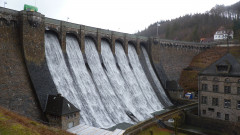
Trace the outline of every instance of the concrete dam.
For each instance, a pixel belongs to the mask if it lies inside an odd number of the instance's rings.
[[[43,15],[36,12],[16,11],[3,8],[0,8],[0,73],[1,77],[0,84],[0,105],[37,120],[46,120],[44,113],[48,95],[55,95],[59,93],[80,110],[80,122],[95,127],[108,128],[120,123],[124,122],[133,124],[151,117],[151,113],[172,105],[167,93],[164,90],[166,81],[168,78],[161,64],[156,62],[158,57],[155,53],[157,46],[166,47],[177,47],[186,48],[198,52],[210,46],[208,45],[196,45],[138,36],[81,25],[47,18]],[[194,53],[192,57],[198,53]]]

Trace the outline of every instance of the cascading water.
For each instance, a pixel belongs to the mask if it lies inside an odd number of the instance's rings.
[[[81,115],[88,115],[84,117],[84,120],[87,125],[91,125],[97,127],[109,127],[115,124],[112,121],[109,117],[101,100],[96,88],[90,75],[89,74],[84,62],[84,61],[78,42],[75,37],[71,36],[67,36],[66,39],[66,48],[68,59],[70,66],[70,70],[75,81],[75,82],[80,89],[77,91],[77,95],[80,100],[79,102],[82,102],[81,110]]]
[[[148,54],[146,50],[142,45],[141,48],[143,52],[143,54],[145,58],[145,60],[147,64],[149,70],[154,82],[158,89],[161,94],[161,96],[165,103],[169,106],[173,105],[172,104],[170,100],[168,98],[163,88],[162,87],[162,86],[159,81],[154,71],[150,61],[149,58]]]
[[[45,33],[45,49],[47,64],[51,75],[58,92],[59,93],[74,105],[78,108],[81,109],[82,103],[78,97],[77,98],[77,94],[76,85],[74,85],[74,82],[70,74],[69,70],[66,65],[62,51],[60,47],[60,44],[56,35],[54,34],[49,33]],[[81,119],[86,119],[83,117],[87,116],[83,113],[85,112],[81,112]]]
[[[116,42],[115,46],[116,54],[117,61],[121,71],[123,78],[125,81],[129,91],[130,95],[128,95],[129,101],[130,99],[133,105],[140,114],[141,112],[142,117],[145,119],[151,117],[150,113],[154,112],[156,110],[153,110],[151,106],[148,102],[143,93],[131,68],[129,64],[128,59],[125,53],[121,44],[117,42]],[[140,120],[142,120],[141,118]]]
[[[136,78],[141,89],[144,94],[144,95],[148,102],[150,104],[154,111],[162,110],[163,108],[162,104],[161,104],[156,95],[145,74],[143,69],[140,63],[138,56],[134,47],[132,44],[129,44],[128,47],[128,52],[129,60],[133,69],[133,72],[136,77]]]
[[[101,43],[101,53],[104,65],[106,66],[106,73],[113,88],[119,100],[123,105],[124,106],[126,106],[131,113],[139,120],[144,120],[144,113],[147,114],[147,111],[145,110],[143,111],[142,105],[140,101],[143,99],[138,98],[139,96],[137,95],[139,95],[137,91],[134,92],[124,80],[116,64],[116,62],[111,50],[109,43],[104,40],[102,40]]]
[[[87,38],[85,38],[85,48],[87,60],[88,63],[92,73],[93,79],[94,80],[100,96],[103,103],[104,104],[109,116],[112,120],[116,124],[120,123],[125,122],[131,123],[131,119],[126,115],[125,109],[124,107],[119,100],[110,83],[106,75],[104,70],[107,70],[105,66],[106,65],[101,64],[101,62],[97,51],[94,43],[91,39]]]
[[[161,110],[162,107],[144,73],[137,56],[136,51],[132,45],[129,45],[129,61],[120,43],[116,42],[116,56],[117,60],[116,62],[109,45],[104,39],[101,43],[102,45],[102,51],[101,55],[103,60],[102,64],[94,43],[91,39],[87,38],[85,40],[85,46],[86,56],[88,64],[85,65],[83,57],[77,41],[73,36],[66,36],[66,46],[68,65],[66,63],[58,39],[55,34],[49,33],[45,33],[45,48],[47,64],[53,80],[58,92],[74,105],[81,110],[80,115],[81,119],[80,122],[97,127],[107,128],[123,122],[132,123],[127,112],[131,112],[138,120],[143,120],[150,117],[152,112]],[[148,55],[144,54],[146,60],[147,62]],[[150,71],[154,73],[154,71],[149,66]],[[164,95],[164,90],[160,89]],[[158,87],[161,88],[160,82]]]

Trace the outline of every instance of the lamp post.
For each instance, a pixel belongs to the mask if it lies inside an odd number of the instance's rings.
[[[160,23],[157,23],[157,38],[158,36],[158,28],[160,25]]]
[[[69,19],[69,18],[68,16],[67,19],[67,23]]]
[[[5,1],[4,1],[4,7],[5,9],[5,5],[8,3]]]

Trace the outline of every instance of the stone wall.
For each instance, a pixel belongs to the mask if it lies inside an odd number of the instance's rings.
[[[190,63],[193,57],[199,53],[200,51],[200,49],[192,49],[184,48],[170,47],[158,45],[152,45],[151,49],[152,53],[152,57],[153,61],[155,64],[156,65],[160,63],[161,63],[162,67],[166,74],[168,79],[170,80],[174,80],[177,82],[179,81],[180,75],[183,69],[187,67]]]
[[[37,102],[35,94],[28,74],[23,55],[22,47],[20,41],[18,23],[14,22],[7,23],[7,21],[2,19],[0,22],[0,105],[11,110],[19,113],[28,117],[36,119],[41,119],[42,114],[39,108],[39,103]]]
[[[75,126],[79,125],[80,115],[80,113],[78,112],[70,114],[69,114],[62,116],[61,117],[62,123],[61,121],[62,125],[62,129],[67,130],[68,128],[68,123],[73,122],[73,126]]]
[[[44,17],[41,13],[31,12],[21,11],[20,14],[20,33],[21,43],[23,47],[24,58],[25,58],[27,69],[34,87],[34,90],[36,93],[41,106],[41,110],[44,111],[45,109],[47,98],[49,94],[53,95],[57,94],[57,91],[47,66],[47,64],[45,56],[45,44],[44,40],[45,30]]]

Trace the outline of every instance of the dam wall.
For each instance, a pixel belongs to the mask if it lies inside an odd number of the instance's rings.
[[[30,78],[24,58],[23,47],[21,41],[20,33],[20,29],[18,19],[19,16],[17,12],[13,12],[10,10],[7,12],[1,12],[0,19],[0,77],[1,75],[0,82],[0,105],[13,111],[34,119],[42,119],[42,114],[40,109],[40,105],[36,97],[35,91],[33,90],[33,86]],[[2,18],[4,16],[8,16],[9,20]]]
[[[208,44],[198,44],[152,38],[153,37],[145,37],[123,33],[86,26],[48,18],[38,12],[16,11],[4,8],[0,8],[0,60],[0,73],[1,77],[0,84],[0,105],[34,119],[44,119],[43,114],[45,110],[48,95],[53,95],[58,93],[57,89],[48,66],[45,49],[46,39],[45,40],[46,33],[51,33],[57,37],[65,60],[69,69],[66,40],[66,35],[70,35],[76,38],[81,50],[86,65],[87,64],[86,51],[86,39],[91,39],[96,47],[102,67],[104,65],[101,54],[101,43],[103,40],[108,42],[111,49],[111,52],[116,60],[116,43],[120,43],[122,46],[128,61],[129,61],[129,43],[134,47],[132,58],[136,57],[134,53],[135,50],[140,62],[142,67],[147,79],[144,80],[149,83],[160,100],[162,98],[158,91],[160,84],[156,85],[156,77],[161,84],[165,88],[167,80],[174,80],[178,81],[181,71],[191,61],[192,57],[202,50],[212,46]],[[141,48],[143,46],[147,53],[154,72],[158,75],[154,78],[143,56],[143,52]],[[165,106],[167,106],[172,103],[161,103]],[[132,69],[135,65],[128,64]],[[135,67],[136,73],[141,73]],[[196,50],[189,53],[188,50]]]
[[[156,69],[163,69],[158,72],[165,71],[165,73],[159,73],[164,75],[161,77],[166,77],[160,80],[167,81],[175,81],[178,83],[182,70],[188,66],[192,60],[193,57],[200,53],[200,52],[205,49],[191,48],[181,48],[170,46],[158,45],[154,45],[151,50],[152,58],[156,67]],[[163,85],[166,87],[166,84]]]

